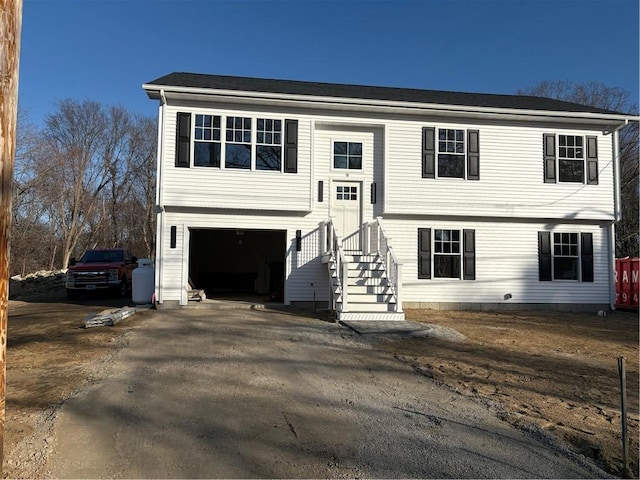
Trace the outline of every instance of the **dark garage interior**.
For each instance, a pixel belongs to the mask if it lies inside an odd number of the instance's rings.
[[[190,229],[189,280],[193,289],[203,289],[209,298],[228,296],[257,295],[268,297],[271,301],[283,301],[285,269],[286,231],[282,230],[209,229]]]

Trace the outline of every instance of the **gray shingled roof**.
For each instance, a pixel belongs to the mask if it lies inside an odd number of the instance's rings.
[[[622,113],[579,104],[541,97],[517,95],[487,94],[415,89],[312,82],[229,76],[175,72],[147,83],[148,86],[171,87],[184,87],[273,93],[373,100],[411,102],[433,104],[482,107],[567,112],[575,112],[605,114],[620,114]]]

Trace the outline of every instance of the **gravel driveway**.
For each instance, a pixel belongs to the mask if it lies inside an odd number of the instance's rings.
[[[377,349],[375,339],[366,339],[341,326],[311,317],[246,308],[161,310],[154,313],[126,336],[128,345],[115,356],[104,379],[65,402],[57,414],[46,476],[58,478],[400,478],[500,478],[593,478],[604,474],[585,462],[577,463],[500,421],[485,408],[415,373],[412,369]]]

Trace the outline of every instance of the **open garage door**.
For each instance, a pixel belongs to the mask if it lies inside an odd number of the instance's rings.
[[[283,301],[285,270],[286,230],[200,229],[191,229],[190,234],[189,279],[193,288],[203,289],[209,298],[229,296],[256,295],[263,296],[272,301]]]

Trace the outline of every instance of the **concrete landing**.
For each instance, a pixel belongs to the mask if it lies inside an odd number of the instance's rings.
[[[359,334],[396,334],[412,336],[426,336],[431,329],[428,325],[405,320],[399,321],[364,320],[347,321],[338,322],[353,330]]]

